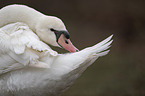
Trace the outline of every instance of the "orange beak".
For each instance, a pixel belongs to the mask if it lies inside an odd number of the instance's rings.
[[[58,40],[58,44],[65,49],[72,53],[73,52],[78,52],[79,50],[71,43],[70,39],[68,39],[63,35],[65,34],[61,34]]]

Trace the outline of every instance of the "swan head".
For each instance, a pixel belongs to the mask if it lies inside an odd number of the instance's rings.
[[[61,19],[58,18],[53,16],[44,16],[38,20],[36,25],[35,28],[36,29],[36,33],[40,38],[42,40],[48,44],[51,44],[49,45],[60,47],[65,49],[69,51],[70,52],[76,52],[79,50],[71,43],[70,38],[69,32],[67,30],[64,24],[61,20]]]

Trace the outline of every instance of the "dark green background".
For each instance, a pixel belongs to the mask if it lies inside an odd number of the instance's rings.
[[[71,35],[71,39],[74,44],[78,49],[82,49],[89,46],[93,45],[109,36],[109,35],[114,34],[114,41],[112,45],[110,53],[106,56],[100,58],[83,73],[81,77],[77,79],[73,86],[64,93],[63,96],[145,96],[145,0],[0,0],[0,8],[1,8],[9,4],[24,4],[32,7],[45,14],[56,16],[61,18],[64,22]],[[57,49],[59,48],[53,48],[61,53],[67,52],[66,51]]]

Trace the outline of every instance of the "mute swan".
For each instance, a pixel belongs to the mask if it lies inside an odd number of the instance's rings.
[[[70,52],[75,52],[79,50],[72,44],[70,40],[70,36],[64,24],[59,18],[52,16],[48,16],[43,14],[39,12],[34,9],[24,5],[19,5],[13,4],[15,5],[10,5],[2,8],[0,11],[0,18],[1,22],[0,23],[0,27],[1,27],[8,24],[18,22],[22,22],[28,25],[31,30],[33,30],[33,32],[37,32],[36,33],[41,40],[48,44],[59,47],[62,47]],[[32,65],[36,67],[47,68],[45,67],[49,68],[50,67],[46,64],[42,63],[37,63],[37,65],[35,64]],[[17,61],[19,59],[18,57]],[[51,51],[46,51],[49,52]],[[11,56],[14,57],[16,56]],[[23,61],[25,61],[24,59]],[[25,63],[24,65],[26,65]]]
[[[36,24],[38,29],[34,28],[35,24],[29,24],[28,22],[17,20],[12,21],[7,19],[5,24],[5,17],[2,17],[8,14],[17,17],[15,13],[11,12],[12,13],[6,13],[16,7],[24,10],[26,8],[35,11],[35,10],[25,6],[21,5],[10,5],[0,10],[0,19],[4,23],[0,23],[1,26],[0,31],[0,96],[58,96],[64,91],[80,76],[83,71],[95,61],[98,57],[106,55],[109,51],[108,49],[113,40],[111,41],[112,35],[106,39],[99,43],[91,47],[89,47],[78,52],[75,52],[77,49],[71,44],[71,47],[75,50],[71,51],[69,48],[65,47],[68,51],[75,53],[59,54],[51,49],[46,43],[56,46],[60,46],[58,44],[64,44],[66,39],[70,43],[68,38],[69,34],[65,33],[67,29],[61,29],[63,23],[54,23],[61,19],[58,19],[55,21],[52,20],[52,25],[47,23],[48,22],[43,22],[44,30],[42,25]],[[47,28],[51,28],[53,26],[52,32],[47,30],[48,33],[46,33],[45,24],[48,24]],[[41,13],[37,14],[34,12],[35,15],[42,15]],[[32,18],[27,18],[29,22]],[[13,16],[9,18],[14,19]],[[49,39],[48,41],[43,39]],[[50,39],[53,42],[49,42]],[[39,21],[36,17],[35,19]],[[65,32],[61,34],[64,30]],[[63,28],[65,27],[63,24]],[[57,31],[60,29],[61,31]],[[40,41],[43,40],[44,42]],[[22,14],[25,15],[27,14]],[[58,43],[57,42],[58,39]]]

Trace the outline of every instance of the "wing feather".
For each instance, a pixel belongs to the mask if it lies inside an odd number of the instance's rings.
[[[48,54],[48,55],[50,54],[54,56],[58,55],[57,54],[57,52],[53,51],[49,46],[41,41],[35,33],[31,31],[27,25],[23,23],[18,22],[16,23],[10,24],[5,26],[1,28],[0,29],[0,61],[1,59],[0,66],[0,74],[4,72],[7,72],[13,69],[17,69],[16,65],[17,65],[19,69],[20,67],[32,64],[38,63],[39,60],[37,59],[41,58],[41,56]],[[12,66],[15,66],[15,68],[12,68]],[[21,65],[18,65],[19,64]]]

